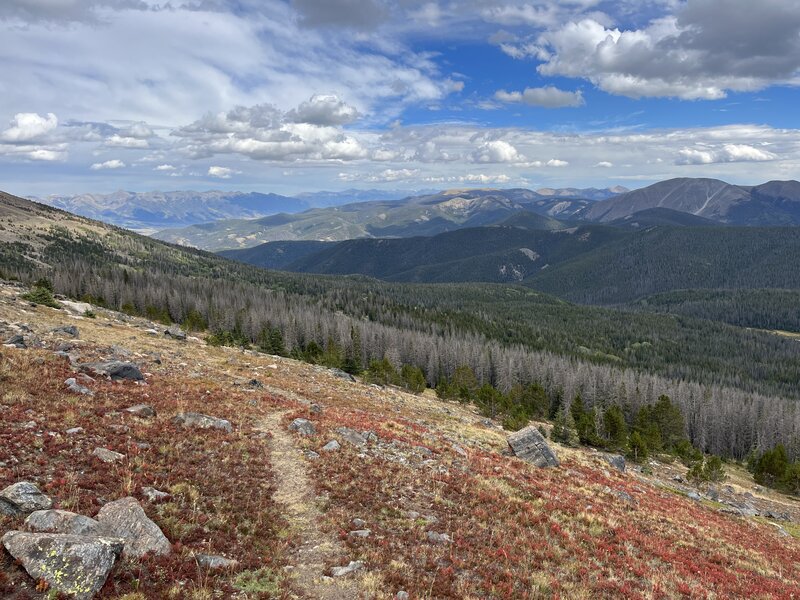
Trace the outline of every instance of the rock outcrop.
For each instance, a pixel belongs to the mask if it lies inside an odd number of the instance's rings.
[[[97,518],[106,533],[111,536],[120,538],[124,540],[124,556],[138,558],[148,553],[159,555],[165,555],[171,553],[171,544],[156,523],[149,519],[137,500],[131,496],[103,505],[98,514]]]
[[[508,443],[515,456],[516,456],[539,467],[544,467],[559,466],[559,461],[555,454],[537,428],[533,426],[529,426],[513,434],[508,437]]]
[[[27,514],[38,510],[42,510],[52,508],[52,499],[41,492],[36,484],[25,481],[12,484],[0,491],[0,514],[13,517]]]

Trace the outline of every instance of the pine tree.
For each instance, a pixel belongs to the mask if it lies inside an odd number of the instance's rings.
[[[569,446],[575,447],[579,445],[579,440],[574,421],[571,411],[565,410],[562,407],[558,412],[555,418],[551,436],[554,440]]]
[[[608,441],[608,447],[612,449],[619,450],[623,449],[627,446],[628,432],[627,426],[622,409],[615,404],[606,409],[603,415],[603,420],[606,437]]]
[[[630,435],[629,448],[627,455],[633,462],[641,463],[647,460],[649,454],[649,450],[645,441],[639,431],[635,431]]]

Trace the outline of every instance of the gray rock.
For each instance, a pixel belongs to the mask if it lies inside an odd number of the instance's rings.
[[[26,481],[22,481],[8,486],[0,492],[0,514],[15,517],[13,516],[24,515],[39,510],[45,510],[52,507],[52,500],[47,496],[41,492],[36,484]]]
[[[125,455],[102,447],[99,447],[94,450],[92,454],[96,457],[103,462],[108,463],[114,463],[120,461],[125,458]]]
[[[330,373],[336,377],[347,380],[351,382],[355,382],[356,381],[355,377],[348,373],[342,370],[338,369],[330,369]]]
[[[51,330],[51,333],[61,333],[73,338],[79,337],[79,333],[78,328],[74,325],[66,325],[57,327]]]
[[[688,498],[696,501],[700,501],[702,499],[701,498],[700,494],[694,491],[691,491],[686,494]]]
[[[12,336],[5,341],[4,345],[15,347],[19,349],[23,349],[27,348],[23,335],[18,334]]]
[[[78,383],[75,378],[68,378],[64,383],[68,388],[71,392],[82,395],[93,396],[94,394],[90,389]]]
[[[514,455],[539,467],[559,466],[559,462],[555,454],[537,428],[533,426],[530,426],[514,433],[508,437],[508,443]]]
[[[44,533],[54,533],[74,535],[102,535],[102,527],[99,522],[91,518],[64,510],[51,509],[36,511],[30,514],[25,521],[25,525],[30,531]]]
[[[335,430],[342,438],[347,443],[358,446],[364,446],[367,442],[366,438],[359,432],[348,427],[340,427]]]
[[[338,451],[341,447],[337,440],[332,440],[323,446],[321,450],[325,452],[333,452]]]
[[[631,504],[635,503],[634,498],[630,494],[623,490],[614,490],[613,493],[618,499],[624,502]]]
[[[115,381],[120,380],[142,381],[144,378],[139,368],[132,363],[119,361],[109,361],[107,362],[84,363],[77,366],[80,371],[91,375],[106,376]]]
[[[360,538],[368,538],[371,534],[371,530],[367,529],[360,529],[349,532],[349,537]]]
[[[74,435],[82,433],[85,431],[84,428],[80,427],[75,427],[65,430],[66,435]]]
[[[199,413],[189,412],[176,415],[172,420],[173,423],[186,427],[190,427],[202,429],[218,429],[223,430],[229,433],[233,431],[232,424],[227,420]]]
[[[453,541],[448,534],[441,534],[430,530],[427,534],[427,540],[433,543],[442,544],[450,543]]]
[[[171,551],[171,544],[158,526],[151,520],[147,516],[136,499],[132,497],[126,497],[103,506],[97,515],[97,519],[109,535],[123,539],[125,543],[123,552],[124,556],[138,558],[147,553],[159,555],[168,555]]]
[[[613,455],[604,455],[604,459],[613,467],[619,471],[623,473],[626,471],[626,459],[621,455],[615,454]]]
[[[171,338],[178,340],[182,340],[182,341],[187,339],[187,335],[180,327],[176,326],[171,326],[164,331],[164,335]]]
[[[78,315],[82,315],[88,311],[92,311],[92,307],[91,304],[83,302],[78,302],[63,300],[59,302],[67,311]]]
[[[320,414],[323,412],[323,408],[319,404],[313,403],[310,406],[310,410],[312,414]]]
[[[171,496],[169,493],[161,491],[151,487],[143,487],[141,490],[142,494],[147,500],[151,502],[155,502],[163,500]]]
[[[306,436],[310,436],[316,434],[316,430],[312,422],[306,419],[301,418],[297,418],[290,424],[288,428],[290,431],[294,431],[302,435]]]
[[[335,567],[331,568],[331,577],[342,577],[350,574],[363,568],[365,564],[361,561],[351,561],[347,566]]]
[[[408,592],[402,590],[397,592],[395,596],[395,600],[409,600],[410,598],[410,594],[409,596]]]
[[[198,564],[203,567],[213,570],[230,568],[235,567],[238,563],[238,561],[232,559],[228,559],[219,555],[199,554],[195,554],[194,557]]]
[[[156,416],[156,412],[151,405],[143,404],[139,404],[126,408],[125,411],[127,412],[141,418],[150,418]]]
[[[52,590],[72,596],[80,600],[87,600],[94,597],[102,588],[117,558],[123,549],[122,540],[91,536],[10,531],[3,536],[2,542],[10,554],[20,562],[30,576],[35,580],[44,580]]]
[[[353,526],[359,529],[363,529],[366,525],[366,521],[362,519],[358,518],[354,518],[351,522]]]
[[[468,457],[466,450],[462,447],[460,445],[453,443],[455,444],[451,444],[451,447],[455,453],[464,458]]]
[[[304,455],[310,460],[315,460],[320,458],[320,454],[314,451],[310,450],[305,450]]]

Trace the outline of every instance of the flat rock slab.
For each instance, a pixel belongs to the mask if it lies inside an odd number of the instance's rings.
[[[228,559],[222,556],[205,554],[194,554],[195,559],[200,566],[213,570],[230,568],[235,567],[238,563],[238,561],[232,559]]]
[[[88,388],[78,383],[75,378],[68,378],[64,383],[68,388],[71,392],[83,395],[94,396],[93,392]]]
[[[125,455],[105,448],[98,447],[93,451],[93,455],[103,462],[108,463],[114,463],[120,461],[125,458]]]
[[[165,336],[175,339],[180,340],[187,340],[187,335],[181,328],[176,326],[168,327],[164,332]]]
[[[343,577],[355,572],[363,568],[365,564],[361,561],[352,561],[346,566],[333,567],[331,570],[331,577]]]
[[[143,404],[138,404],[125,409],[125,412],[127,412],[141,418],[150,418],[156,416],[156,412],[151,405]]]
[[[530,426],[512,434],[508,438],[508,443],[515,456],[516,456],[539,467],[544,467],[557,466],[560,464],[555,454],[536,427]]]
[[[77,367],[82,372],[100,376],[106,376],[115,381],[120,380],[142,381],[144,378],[139,368],[134,363],[119,361],[110,361],[106,362],[84,363]]]
[[[122,540],[91,536],[11,531],[2,536],[2,543],[11,555],[20,562],[29,575],[36,580],[43,580],[54,590],[82,600],[93,598],[103,586],[116,560],[123,548]]]
[[[173,423],[186,427],[190,427],[202,429],[219,429],[231,433],[233,429],[230,421],[199,413],[189,412],[176,415],[172,420]]]
[[[13,484],[0,491],[0,513],[11,517],[27,514],[39,510],[49,509],[52,505],[52,500],[47,496],[41,492],[36,484],[25,481],[21,481]]]
[[[342,438],[345,441],[353,445],[360,446],[364,446],[367,442],[366,437],[357,431],[348,427],[340,427],[335,430]]]
[[[125,542],[123,554],[127,557],[134,557],[138,558],[148,553],[159,555],[168,555],[171,551],[171,544],[156,523],[149,519],[136,499],[132,497],[127,497],[107,504],[102,507],[97,515],[97,519],[109,536],[122,538]]]
[[[88,517],[63,510],[51,509],[36,511],[30,514],[25,521],[26,528],[33,532],[46,533],[54,533],[74,535],[95,535],[99,536],[103,533],[101,524],[97,521]]]

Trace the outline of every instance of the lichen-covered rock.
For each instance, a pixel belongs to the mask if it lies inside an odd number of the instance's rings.
[[[199,413],[188,412],[176,415],[172,420],[173,423],[186,427],[190,427],[202,429],[219,429],[231,433],[233,429],[230,421]]]
[[[623,473],[626,471],[626,459],[621,455],[604,455],[604,459],[613,467],[619,471]]]
[[[75,378],[67,378],[64,383],[71,392],[82,395],[93,396],[94,394],[90,389],[78,383]]]
[[[78,328],[74,325],[66,325],[57,327],[51,330],[51,333],[62,334],[66,335],[70,337],[75,338],[79,337],[79,333]]]
[[[306,436],[310,436],[315,434],[316,430],[312,422],[306,419],[300,418],[296,418],[288,427],[290,431],[295,431],[300,434]]]
[[[48,533],[55,533],[75,535],[102,535],[102,527],[99,522],[91,518],[64,510],[51,509],[36,511],[30,514],[25,521],[26,528],[33,532]]]
[[[144,404],[139,404],[126,408],[125,411],[138,417],[143,418],[150,418],[156,416],[156,412],[151,405]]]
[[[154,488],[152,487],[143,487],[141,490],[142,494],[151,502],[157,502],[169,498],[170,494]]]
[[[367,439],[363,435],[357,431],[348,427],[340,427],[335,430],[342,438],[345,441],[353,445],[359,446],[363,446],[367,443]]]
[[[228,559],[222,556],[205,554],[195,554],[194,557],[198,564],[203,567],[213,570],[230,568],[235,567],[238,563],[238,561],[232,559]]]
[[[180,327],[176,326],[171,326],[165,330],[164,334],[168,337],[182,341],[187,339],[187,335]]]
[[[364,567],[364,563],[361,561],[352,561],[346,566],[333,567],[331,570],[331,577],[342,577],[348,575],[361,569]]]
[[[9,516],[15,516],[24,515],[39,510],[43,510],[51,508],[52,504],[52,500],[47,496],[41,492],[36,484],[25,481],[12,484],[0,491],[0,513]]]
[[[555,454],[537,428],[533,426],[530,426],[514,433],[508,437],[508,443],[515,456],[516,456],[539,467],[559,466],[559,462]]]
[[[110,361],[106,362],[85,363],[78,366],[79,370],[82,372],[100,376],[106,376],[115,381],[120,380],[142,381],[144,378],[139,368],[134,363],[119,361]]]
[[[2,543],[11,555],[20,562],[29,575],[36,580],[44,580],[52,590],[75,597],[79,600],[86,600],[94,597],[103,586],[117,558],[124,548],[121,540],[94,536],[9,531],[2,538]]]
[[[138,558],[147,553],[159,555],[165,555],[171,553],[171,544],[156,523],[149,519],[136,499],[132,497],[127,497],[104,505],[98,513],[97,518],[107,535],[122,538],[125,543],[123,552],[124,556]]]

